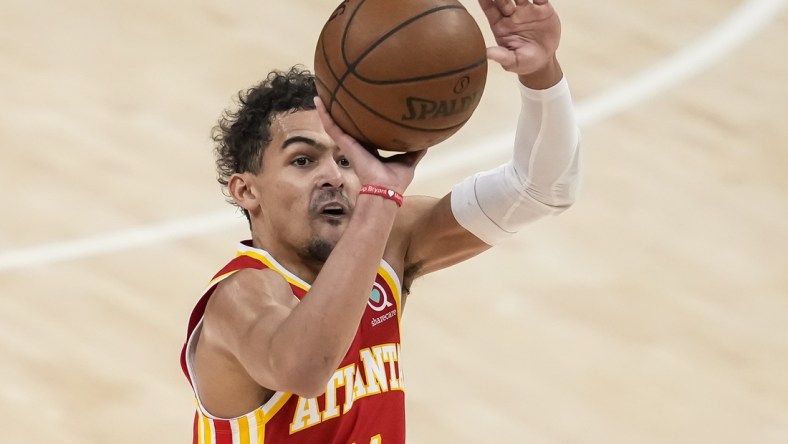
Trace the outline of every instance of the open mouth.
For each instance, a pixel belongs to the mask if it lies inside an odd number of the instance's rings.
[[[344,217],[347,213],[345,207],[339,204],[329,204],[324,206],[320,212],[321,216],[324,216],[334,218]]]

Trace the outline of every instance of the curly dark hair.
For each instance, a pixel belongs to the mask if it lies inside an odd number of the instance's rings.
[[[250,172],[257,175],[262,169],[262,155],[271,140],[270,125],[275,116],[282,113],[315,109],[313,98],[317,95],[313,73],[296,64],[286,72],[277,70],[271,71],[265,80],[253,87],[238,94],[238,109],[234,111],[229,109],[225,110],[212,132],[217,169],[217,181],[222,185],[222,189],[229,202],[235,204],[227,190],[229,178],[236,173]],[[249,212],[242,208],[245,217],[251,222]]]

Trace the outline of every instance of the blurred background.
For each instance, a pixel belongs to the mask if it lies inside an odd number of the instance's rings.
[[[555,0],[564,31],[559,57],[571,85],[583,131],[587,170],[580,201],[564,215],[535,223],[510,242],[468,262],[416,281],[403,321],[409,443],[788,443],[788,125],[783,121],[788,110],[788,17],[785,0],[647,2]],[[190,443],[194,398],[177,362],[190,310],[212,275],[234,254],[236,242],[248,235],[246,224],[225,201],[215,180],[209,129],[239,91],[259,81],[270,70],[300,63],[311,69],[315,42],[323,23],[338,3],[313,0],[259,1],[2,0],[0,6],[0,330],[0,425],[5,443]],[[494,167],[506,159],[519,107],[515,78],[491,64],[486,92],[473,118],[457,135],[431,150],[409,192],[441,196],[469,173]],[[477,3],[463,2],[478,20],[489,44],[493,42]]]

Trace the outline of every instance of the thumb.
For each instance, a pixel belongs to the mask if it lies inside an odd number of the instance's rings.
[[[505,69],[507,69],[515,63],[515,57],[513,53],[509,50],[500,46],[496,46],[487,48],[486,53],[487,58],[501,65]]]

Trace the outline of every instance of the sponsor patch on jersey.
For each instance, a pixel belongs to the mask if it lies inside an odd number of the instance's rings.
[[[389,299],[389,295],[383,286],[376,282],[373,285],[370,296],[368,300],[368,306],[372,309],[377,312],[381,312],[394,305]]]

